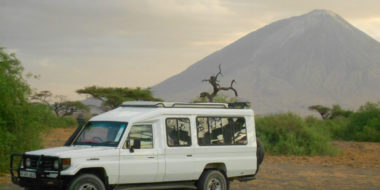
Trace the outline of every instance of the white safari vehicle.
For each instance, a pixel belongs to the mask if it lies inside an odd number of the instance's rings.
[[[12,154],[11,159],[12,182],[28,189],[45,189],[51,187],[55,189],[82,190],[156,189],[187,188],[191,189],[224,190],[229,189],[229,183],[233,180],[245,181],[254,179],[264,156],[263,148],[257,140],[255,131],[254,114],[251,109],[236,109],[234,105],[202,103],[193,104],[160,102],[125,102],[118,108],[94,117],[87,124],[78,128],[63,147],[45,149],[27,152],[23,154]]]

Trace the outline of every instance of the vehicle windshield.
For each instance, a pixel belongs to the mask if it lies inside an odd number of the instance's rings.
[[[87,123],[85,127],[82,130],[75,141],[74,141],[73,145],[79,145],[102,146],[110,146],[115,147],[118,145],[121,138],[127,126],[127,123],[101,121],[103,122],[91,122]]]

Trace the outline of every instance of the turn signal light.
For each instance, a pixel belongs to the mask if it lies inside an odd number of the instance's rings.
[[[67,158],[63,159],[62,158],[61,164],[62,162],[62,169],[66,169],[70,167],[71,163],[71,159]]]

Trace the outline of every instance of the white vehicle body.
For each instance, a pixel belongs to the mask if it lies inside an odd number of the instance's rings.
[[[117,146],[113,147],[80,145],[73,145],[27,152],[24,154],[37,156],[44,155],[71,159],[71,166],[61,171],[60,176],[76,176],[82,169],[101,168],[107,177],[107,184],[114,188],[119,184],[135,184],[188,181],[197,181],[205,170],[211,168],[217,168],[224,172],[227,179],[237,179],[241,177],[255,175],[258,169],[256,136],[253,109],[221,109],[220,104],[205,106],[198,104],[194,106],[169,106],[164,104],[174,105],[168,103],[136,102],[128,102],[121,107],[91,118],[89,122],[117,122],[126,123],[126,127]],[[214,122],[231,121],[234,118],[244,118],[245,124],[245,134],[227,136],[235,139],[243,144],[212,144],[202,145],[198,141],[201,135],[200,128],[200,121],[207,120],[207,125],[211,125],[210,120]],[[127,139],[133,126],[151,126],[152,132],[152,147],[146,149],[142,148],[134,149],[126,148]],[[176,138],[186,138],[181,136],[184,125],[179,126],[178,118],[190,124],[189,134],[190,138],[186,140],[187,146],[169,146],[169,141],[181,142]],[[182,132],[174,131],[175,141],[169,137],[168,127],[170,121]],[[212,138],[212,130],[227,130],[218,128],[217,124],[212,124],[214,128],[208,128],[208,133],[202,133]],[[214,139],[214,143],[219,142],[222,137],[220,134]],[[165,105],[156,107],[150,105]],[[225,137],[226,132],[222,132]]]

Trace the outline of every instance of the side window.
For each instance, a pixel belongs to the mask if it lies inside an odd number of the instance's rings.
[[[233,125],[231,125],[230,120],[232,120],[232,118],[222,118],[223,138],[224,136],[224,144],[229,145],[230,145],[234,144],[233,137]]]
[[[208,118],[206,117],[198,117],[197,120],[197,127],[198,135],[197,133],[198,139],[198,144],[201,145],[209,145],[211,137],[210,136],[210,132],[208,122]]]
[[[187,146],[191,146],[191,137],[190,120],[187,118],[170,118],[166,119],[166,127],[167,143],[169,147]]]
[[[222,119],[217,117],[210,117],[209,120],[209,125],[211,129],[211,144],[216,145],[220,144],[224,144],[223,128],[222,125]]]
[[[247,144],[247,133],[245,119],[243,118],[234,118],[232,119],[233,125],[233,140],[235,144],[237,144],[242,145]]]
[[[130,130],[127,140],[126,144],[126,148],[128,148],[132,147],[135,149],[152,149],[153,147],[153,138],[152,125],[134,125]]]
[[[243,145],[247,144],[247,134],[245,120],[243,117],[197,117],[197,128],[198,144],[202,146],[207,145]]]

